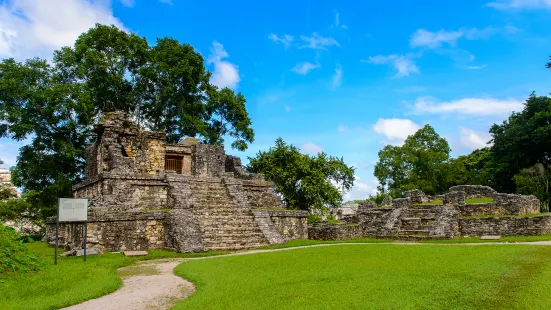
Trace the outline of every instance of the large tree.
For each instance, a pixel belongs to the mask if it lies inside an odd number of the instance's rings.
[[[378,153],[379,159],[374,169],[374,173],[380,184],[379,188],[381,192],[397,196],[401,195],[404,191],[414,189],[419,189],[429,194],[441,193],[444,189],[444,185],[443,181],[445,165],[449,160],[450,148],[446,140],[438,135],[430,125],[426,125],[412,135],[407,138],[402,146],[397,146],[387,145]]]
[[[21,62],[5,58],[0,64],[0,137],[8,137],[17,140],[31,139],[31,143],[20,149],[17,164],[13,172],[13,182],[27,191],[37,192],[33,198],[45,207],[54,205],[58,196],[71,196],[71,184],[80,180],[84,170],[84,145],[93,141],[92,126],[104,112],[119,110],[130,112],[143,128],[168,132],[168,142],[176,142],[186,136],[201,137],[204,143],[222,144],[227,136],[233,140],[232,146],[243,151],[254,139],[252,124],[246,109],[244,96],[227,88],[220,89],[209,83],[210,73],[205,67],[203,57],[188,44],[183,44],[171,38],[158,39],[156,45],[150,46],[145,38],[118,29],[114,26],[97,25],[77,38],[73,47],[65,47],[55,51],[52,62],[36,58]]]
[[[312,210],[310,209],[324,210],[341,205],[342,199],[342,193],[352,188],[354,179],[354,168],[346,165],[341,158],[332,157],[322,152],[315,156],[304,155],[294,146],[286,143],[279,137],[273,146],[267,151],[261,151],[253,158],[249,158],[248,171],[256,173],[261,173],[269,180],[275,183],[276,191],[282,195],[284,204],[290,209]]]
[[[492,153],[492,158],[495,168],[495,179],[496,189],[505,192],[515,192],[515,185],[513,176],[521,170],[532,166],[538,163],[548,166],[551,162],[551,98],[544,96],[538,96],[531,94],[525,104],[522,112],[515,112],[506,120],[499,124],[494,124],[490,129],[493,145],[491,149]]]

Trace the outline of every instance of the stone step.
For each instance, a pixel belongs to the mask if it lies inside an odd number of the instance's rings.
[[[399,234],[414,235],[428,235],[430,232],[430,230],[426,230],[410,229],[400,229]]]
[[[251,244],[245,245],[225,246],[209,246],[205,247],[205,250],[211,251],[228,250],[232,251],[239,250],[255,248],[268,244],[267,242],[263,242],[261,243]]]

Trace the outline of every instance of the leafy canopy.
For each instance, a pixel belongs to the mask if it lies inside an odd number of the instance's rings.
[[[21,148],[13,175],[14,184],[21,187],[27,192],[37,192],[32,198],[44,208],[53,210],[58,197],[71,196],[71,184],[81,180],[85,163],[84,159],[85,145],[93,141],[92,126],[104,112],[119,110],[129,112],[143,128],[168,132],[168,142],[176,142],[187,136],[196,136],[210,144],[223,144],[225,138],[233,139],[232,146],[243,151],[254,139],[252,124],[246,109],[244,96],[227,88],[219,89],[208,82],[211,75],[205,67],[203,57],[188,44],[183,44],[171,38],[159,38],[156,45],[150,46],[145,38],[118,29],[114,26],[98,25],[78,37],[73,46],[55,51],[52,62],[37,58],[19,62],[12,59],[3,59],[0,63],[0,136],[18,140],[31,139],[31,144]]]
[[[266,151],[261,151],[253,158],[249,158],[248,171],[256,173],[261,173],[269,180],[275,183],[276,191],[283,196],[283,200],[287,208],[307,210],[313,209],[326,210],[327,208],[339,206],[342,201],[342,192],[350,190],[353,186],[354,176],[354,168],[348,166],[340,159],[328,155],[322,152],[315,156],[300,153],[298,149],[292,145],[287,144],[279,137],[275,142],[275,146]]]
[[[379,190],[384,193],[389,193],[396,196],[401,195],[404,191],[414,189],[419,189],[429,194],[434,194],[442,191],[442,183],[444,166],[450,158],[450,148],[446,140],[438,135],[430,125],[426,125],[413,135],[407,137],[403,146],[397,146],[387,145],[378,153],[379,159],[374,168],[374,173],[380,183]]]

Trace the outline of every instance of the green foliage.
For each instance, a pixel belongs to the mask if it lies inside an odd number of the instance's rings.
[[[307,223],[310,224],[315,224],[321,221],[322,221],[322,217],[320,215],[312,213],[309,213],[307,217]]]
[[[510,192],[515,192],[515,186],[514,175],[524,168],[528,168],[538,163],[548,166],[551,162],[549,155],[551,152],[551,98],[544,96],[537,96],[532,93],[524,105],[523,111],[519,112],[514,112],[508,119],[499,124],[495,124],[491,127],[490,132],[493,138],[492,156],[495,166],[496,189],[501,191]]]
[[[380,184],[379,188],[382,193],[388,193],[394,196],[401,196],[405,190],[419,189],[428,194],[432,195],[443,191],[442,183],[445,165],[449,159],[450,148],[446,140],[438,135],[430,125],[425,125],[422,129],[418,130],[415,134],[407,138],[403,146],[396,146],[386,145],[378,154],[380,159],[375,166],[374,173]]]
[[[540,208],[543,213],[549,211],[549,202],[551,195],[549,192],[549,186],[548,182],[549,176],[549,168],[545,168],[543,164],[539,163],[529,168],[523,169],[514,176],[517,194],[533,195],[539,199],[541,206]]]
[[[222,144],[225,138],[233,139],[232,146],[243,151],[255,138],[246,108],[244,95],[225,88],[221,90],[209,83],[210,73],[205,67],[204,60],[189,44],[182,44],[171,38],[158,38],[156,46],[150,46],[145,38],[118,29],[114,26],[97,25],[77,38],[75,45],[55,51],[53,61],[34,58],[20,63],[11,58],[0,61],[0,136],[20,140],[31,137],[31,143],[21,148],[16,166],[12,174],[13,183],[28,193],[33,193],[32,200],[39,205],[44,216],[53,214],[58,197],[71,197],[71,185],[83,179],[85,146],[93,141],[92,126],[104,112],[119,110],[130,112],[142,127],[168,132],[168,142],[176,142],[186,136],[199,136],[204,143]]]
[[[38,256],[33,253],[29,252],[22,239],[17,235],[13,229],[4,226],[0,223],[0,275],[15,272],[25,272],[36,271],[40,269],[40,264],[38,258]]]
[[[283,201],[288,209],[300,209],[305,210],[316,209],[324,211],[331,207],[338,207],[342,201],[342,193],[351,189],[354,179],[354,168],[347,166],[343,160],[321,153],[316,156],[311,156],[300,153],[296,147],[287,144],[279,137],[273,146],[267,151],[261,151],[253,158],[249,158],[248,171],[256,173],[261,173],[269,180],[274,182],[277,192],[283,196]],[[339,184],[340,190],[332,182]]]

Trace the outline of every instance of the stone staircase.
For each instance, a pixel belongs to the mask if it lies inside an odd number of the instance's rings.
[[[400,220],[400,224],[398,232],[399,235],[413,236],[417,236],[421,237],[426,236],[428,237],[432,229],[433,229],[434,223],[440,211],[438,207],[428,206],[411,206],[413,207],[406,208],[401,215]]]
[[[206,181],[194,182],[191,185],[191,190],[193,197],[193,206],[189,209],[194,215],[203,236],[202,241],[205,250],[236,250],[256,247],[268,244],[267,240],[259,227],[249,206],[238,205],[230,196],[222,179],[214,178],[208,178]]]

